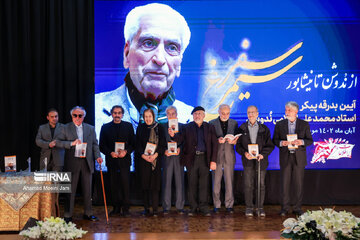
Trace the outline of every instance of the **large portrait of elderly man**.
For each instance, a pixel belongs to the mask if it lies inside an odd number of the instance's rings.
[[[109,111],[114,104],[121,105],[124,109],[124,115],[123,120],[132,123],[135,128],[143,119],[142,114],[145,109],[150,108],[154,111],[156,120],[161,123],[167,121],[166,114],[166,108],[171,105],[175,106],[178,110],[178,116],[179,122],[186,123],[190,119],[192,107],[176,99],[174,90],[172,86],[176,78],[180,77],[183,54],[189,43],[191,33],[188,24],[181,14],[169,6],[164,4],[153,3],[133,8],[127,15],[124,27],[124,34],[125,44],[123,48],[123,52],[118,54],[123,54],[123,66],[127,72],[123,84],[119,87],[113,90],[95,94],[95,110],[96,126],[99,130],[102,124],[110,121]]]

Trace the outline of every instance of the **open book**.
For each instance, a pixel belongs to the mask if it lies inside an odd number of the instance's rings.
[[[225,140],[228,139],[231,141],[238,137],[239,137],[243,134],[232,135],[234,134],[227,134],[224,138]]]

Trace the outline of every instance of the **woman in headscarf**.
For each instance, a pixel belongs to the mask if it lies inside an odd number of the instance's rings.
[[[143,215],[150,215],[149,206],[150,208],[150,199],[152,200],[153,216],[158,216],[159,194],[161,187],[161,160],[166,148],[166,142],[163,127],[155,121],[155,115],[152,109],[146,109],[143,114],[145,123],[139,125],[136,132],[136,155],[140,157],[139,163],[141,179],[143,190],[144,210]]]

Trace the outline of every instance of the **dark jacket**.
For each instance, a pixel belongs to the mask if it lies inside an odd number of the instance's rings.
[[[183,150],[180,154],[181,164],[189,169],[192,166],[196,152],[197,140],[197,132],[196,128],[199,126],[194,122],[190,122],[184,126],[183,130],[175,135],[173,139],[180,144],[183,143]],[[218,141],[216,137],[215,130],[214,126],[206,122],[203,122],[204,132],[204,137],[206,148],[206,159],[210,168],[210,162],[217,162],[217,153]]]
[[[266,170],[269,163],[268,161],[268,157],[274,149],[275,147],[271,139],[270,131],[268,127],[258,122],[259,127],[256,140],[256,144],[258,144],[259,149],[259,153],[265,157],[260,162],[260,166],[261,170]],[[254,160],[248,160],[245,156],[245,152],[248,152],[248,144],[251,144],[250,136],[248,126],[248,122],[244,122],[239,128],[239,133],[243,134],[240,137],[236,145],[236,150],[242,157],[242,161],[243,167],[254,167],[257,160],[253,159]]]
[[[129,122],[123,121],[116,125],[113,121],[103,125],[100,132],[100,140],[99,144],[100,150],[106,157],[106,166],[111,167],[114,163],[120,167],[130,167],[131,163],[131,154],[134,150],[135,146],[135,136],[133,126]],[[125,150],[127,150],[127,153],[124,158],[112,158],[110,153],[115,151],[115,142],[125,142]]]
[[[297,147],[299,148],[295,150],[297,165],[305,167],[307,164],[306,147],[313,144],[313,140],[311,135],[309,123],[301,119],[297,118],[296,122],[295,133],[297,134],[298,138],[304,141],[304,145]],[[288,127],[288,120],[284,119],[276,123],[273,137],[273,141],[275,145],[279,148],[279,152],[280,166],[281,168],[285,167],[288,163],[288,151],[289,153],[288,147],[280,147],[280,141],[287,141]]]
[[[137,170],[140,174],[141,184],[144,191],[149,189],[156,190],[160,190],[161,186],[161,173],[162,157],[165,151],[166,143],[163,126],[159,123],[155,129],[156,133],[159,139],[158,145],[155,151],[158,155],[155,169],[152,171],[152,164],[143,159],[141,156],[144,152],[150,135],[150,129],[145,123],[141,123],[138,127],[136,131],[136,142],[135,153],[137,164]]]
[[[140,157],[144,152],[150,135],[150,129],[145,123],[141,123],[138,127],[136,131],[136,145],[135,150]],[[154,152],[157,152],[159,156],[157,157],[159,158],[164,154],[166,147],[166,138],[165,138],[163,126],[161,124],[157,124],[159,125],[155,128],[155,130],[159,137],[159,140],[157,148]]]

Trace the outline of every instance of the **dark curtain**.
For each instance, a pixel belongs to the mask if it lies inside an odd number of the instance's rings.
[[[94,124],[94,33],[93,12],[94,4],[92,0],[0,0],[0,103],[1,125],[0,149],[1,169],[4,169],[4,156],[17,155],[17,169],[27,169],[26,159],[31,156],[33,171],[39,167],[39,149],[35,144],[35,137],[39,125],[47,122],[46,117],[48,108],[53,107],[59,110],[59,122],[65,123],[71,121],[69,110],[74,106],[79,105],[84,106],[87,111],[85,122]]]

